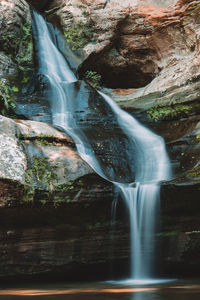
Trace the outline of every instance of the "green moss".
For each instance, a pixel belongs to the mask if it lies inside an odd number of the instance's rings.
[[[59,204],[64,202],[64,200],[60,197],[59,196],[55,196],[54,199],[53,199],[55,204]]]
[[[96,88],[100,86],[101,79],[101,75],[94,71],[88,70],[84,73],[83,77],[83,81],[84,80],[88,83],[93,87]]]
[[[63,192],[64,193],[70,190],[73,190],[74,188],[74,182],[70,181],[68,182],[67,182],[64,184],[58,186],[57,189],[58,192]]]
[[[200,143],[200,135],[196,135],[195,139],[195,143],[198,144]]]
[[[38,142],[43,145],[50,146],[56,143],[56,144],[60,141],[58,140],[57,140],[55,136],[51,135],[41,134],[39,136],[35,136],[28,134],[23,134],[25,135],[21,135],[20,139],[23,140],[33,140]]]
[[[22,29],[20,45],[18,53],[16,59],[19,68],[24,69],[24,67],[26,67],[32,65],[33,46],[32,35],[32,27],[31,23],[27,22],[23,25]]]
[[[90,19],[85,23],[84,23],[80,21],[74,24],[70,27],[64,31],[64,35],[66,39],[67,42],[72,44],[72,49],[75,50],[82,49],[87,43],[95,41],[93,28],[94,24],[92,20]]]
[[[48,202],[47,201],[43,199],[44,200],[39,200],[39,202],[43,205],[44,205]]]
[[[35,156],[32,159],[32,163],[26,173],[25,184],[25,190],[23,200],[22,198],[23,202],[28,202],[36,200],[41,204],[44,205],[48,203],[52,203],[56,206],[59,206],[61,204],[72,203],[77,193],[77,190],[81,189],[83,185],[82,178],[75,181],[69,181],[63,184],[58,185],[56,172],[55,171],[55,167],[50,165],[48,159],[44,157],[40,158]]]
[[[173,118],[176,117],[187,117],[190,113],[195,112],[195,110],[200,108],[200,107],[199,103],[192,103],[188,104],[175,104],[164,106],[160,106],[160,105],[153,107],[147,111],[147,116],[149,120],[153,120],[155,121]]]
[[[6,116],[12,113],[15,107],[14,94],[16,92],[18,92],[18,88],[15,86],[10,86],[9,82],[4,79],[0,79],[0,114]]]
[[[33,158],[31,169],[30,167],[26,173],[26,175],[25,182],[27,187],[25,193],[23,200],[28,201],[33,200],[36,188],[38,190],[42,190],[46,189],[48,191],[49,195],[53,192],[54,188],[54,183],[56,182],[57,178],[56,174],[55,173],[55,167],[50,166],[48,159],[45,157],[40,158],[35,156]]]
[[[63,184],[56,187],[56,190],[55,195],[53,200],[56,205],[58,205],[61,203],[68,203],[68,204],[72,203],[77,194],[77,190],[80,190],[83,186],[84,185],[81,179],[74,181],[69,181]]]
[[[80,188],[84,186],[82,185],[84,185],[82,180],[80,179],[79,179],[75,181],[69,181],[61,185],[57,186],[57,187],[56,191],[60,192],[64,192],[64,193],[68,191],[74,190],[76,188]]]
[[[22,84],[23,83],[25,84],[29,82],[30,78],[26,76],[24,76],[22,80]]]
[[[16,32],[7,32],[3,34],[0,36],[0,40],[1,50],[7,55],[16,63],[17,63],[18,67],[23,70],[25,66],[30,66],[28,65],[32,64],[33,45],[31,32],[32,30],[32,26],[30,22],[26,22],[22,27],[20,32],[16,36]]]
[[[45,157],[40,158],[35,156],[33,158],[33,164],[31,169],[30,170],[31,173],[29,174],[33,175],[33,176],[36,181],[39,187],[41,184],[42,186],[47,185],[49,185],[49,183],[55,180],[56,180],[56,176],[54,173],[54,167],[50,166],[49,163],[48,159]]]
[[[38,138],[37,141],[42,145],[47,146],[51,146],[52,144],[52,142],[50,142],[47,140],[43,138]]]
[[[82,180],[80,178],[76,183],[77,186],[82,187],[84,186],[84,184]]]
[[[187,177],[191,179],[196,179],[196,180],[200,179],[200,165],[197,166],[197,167],[187,173]]]

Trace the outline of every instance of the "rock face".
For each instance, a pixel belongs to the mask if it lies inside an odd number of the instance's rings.
[[[16,0],[12,1],[8,0],[9,1],[0,1],[0,63],[0,76],[10,75],[16,73],[19,65],[27,65],[32,63],[32,47],[30,31],[30,25],[31,19],[30,14],[29,7],[26,1],[20,0]]]
[[[44,10],[49,20],[62,27],[67,37],[72,43],[75,49],[83,48],[84,56],[83,63],[80,69],[80,75],[86,70],[91,70],[96,71],[102,75],[102,80],[103,84],[113,88],[137,88],[145,86],[151,82],[145,90],[145,94],[156,91],[163,91],[172,86],[180,85],[199,76],[199,14],[200,6],[199,2],[190,0],[186,1],[179,0],[175,1],[158,1],[154,0],[144,1],[117,1],[113,0],[109,1],[101,0],[97,1],[83,0],[75,0],[65,1],[55,0],[49,2]]]
[[[12,59],[7,56],[2,52],[0,52],[0,63],[1,67],[0,72],[0,77],[5,76],[3,75],[14,74],[16,73],[16,66],[14,62],[13,63]]]
[[[21,144],[20,146],[18,142],[19,133],[19,129],[15,122],[1,116],[0,119],[0,173],[0,177],[4,179],[10,179],[14,180],[23,181],[26,167],[26,158]]]
[[[0,116],[0,144],[1,148],[0,171],[0,238],[1,244],[0,249],[1,257],[0,278],[24,278],[23,276],[51,276],[55,279],[55,273],[62,276],[65,272],[68,279],[78,279],[76,269],[83,272],[80,278],[85,272],[91,266],[90,275],[95,265],[107,264],[107,252],[109,248],[109,232],[105,232],[109,226],[110,212],[113,195],[113,189],[112,185],[95,175],[91,169],[75,152],[73,141],[63,133],[47,124],[33,121],[13,120]],[[105,236],[107,240],[105,246]]]
[[[45,8],[51,1],[52,0],[42,0],[44,1],[36,0],[28,0],[27,2],[32,6],[39,11],[43,12]]]
[[[0,209],[0,249],[1,259],[0,278],[13,277],[19,279],[28,276],[32,278],[56,278],[75,279],[99,279],[103,280],[117,276],[121,277],[129,275],[130,254],[128,216],[121,200],[117,204],[117,222],[113,231],[110,221],[113,193],[111,185],[91,175],[87,181],[83,179],[82,192],[80,199],[71,202],[42,204],[38,203],[23,203],[16,205],[5,206]],[[160,275],[180,276],[187,275],[199,275],[199,222],[200,218],[199,199],[194,195],[199,189],[199,185],[195,187],[164,187],[162,193],[162,231],[157,232],[156,237],[158,256],[163,266],[165,273]]]
[[[200,244],[199,221],[200,166],[199,71],[199,1],[159,1],[153,0],[141,1],[69,0],[38,1],[30,0],[30,3],[45,14],[49,21],[63,28],[66,38],[82,61],[79,71],[81,76],[87,70],[98,71],[102,76],[102,82],[105,86],[118,89],[105,89],[118,103],[165,138],[174,170],[174,177],[171,182],[163,183],[161,193],[162,231],[156,233],[157,246],[161,251],[161,261],[166,273],[199,275],[200,260],[199,255]],[[92,280],[97,272],[101,278],[105,280],[105,271],[113,279],[113,274],[109,272],[110,263],[115,263],[116,274],[128,276],[130,251],[128,218],[123,202],[119,200],[117,208],[117,221],[114,233],[110,225],[111,208],[114,192],[112,186],[94,174],[90,167],[78,157],[72,140],[62,132],[50,125],[34,121],[16,120],[0,117],[0,124],[0,255],[1,259],[0,277],[47,275],[66,274],[65,278],[78,279],[77,273],[85,279],[86,273]],[[8,23],[8,19],[15,20],[20,26],[9,25],[6,30],[18,35],[18,30],[27,20],[25,15],[29,16],[29,9],[24,1],[1,1],[2,21]],[[10,45],[10,36],[7,42],[0,45],[9,45],[9,51],[2,47],[2,74],[11,73],[16,64],[8,61],[7,53],[19,53],[15,43]],[[42,121],[41,109],[37,107],[35,117]],[[5,36],[1,25],[1,38]],[[31,105],[27,100],[25,106]]]
[[[62,186],[56,199],[62,201],[59,197],[68,190],[72,190],[74,198],[79,191],[74,190],[72,182],[85,175],[92,173],[91,168],[79,158],[73,147],[74,145],[71,139],[48,124],[31,121],[13,120],[1,116],[0,121],[0,154],[0,172],[2,191],[2,199],[0,198],[1,206],[9,204],[5,202],[5,194],[3,191],[3,182],[7,187],[9,180],[11,185],[14,184],[24,186],[24,192],[20,199],[15,197],[15,192],[12,201],[17,203],[21,201],[33,201],[34,197],[38,199],[48,201],[50,195],[53,197],[56,189]],[[41,199],[39,195],[46,191],[46,195],[41,195]]]

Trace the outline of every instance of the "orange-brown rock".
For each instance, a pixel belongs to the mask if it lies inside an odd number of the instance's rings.
[[[200,5],[199,1],[189,0],[160,1],[154,0],[144,1],[140,0],[128,1],[119,1],[113,0],[109,1],[101,0],[96,1],[86,0],[77,0],[63,1],[54,0],[47,4],[45,12],[48,19],[58,24],[58,19],[64,31],[67,30],[77,22],[82,23],[85,28],[90,24],[90,33],[88,41],[86,41],[83,47],[84,55],[83,63],[80,69],[80,74],[83,74],[85,70],[90,69],[99,72],[102,76],[103,84],[108,87],[117,88],[137,88],[147,86],[144,93],[158,91],[162,91],[174,85],[180,85],[200,75],[199,45],[200,39],[200,33],[199,29],[200,19],[199,15],[200,9]]]

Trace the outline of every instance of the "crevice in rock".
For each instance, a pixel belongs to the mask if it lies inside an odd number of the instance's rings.
[[[41,0],[43,1],[39,0],[25,0],[27,3],[40,12],[44,12],[46,7],[53,1],[51,0]]]
[[[158,68],[156,64],[151,59],[155,54],[151,48],[147,44],[145,48],[142,44],[142,48],[133,46],[131,50],[127,47],[125,52],[123,42],[123,37],[129,37],[129,35],[124,35],[123,29],[127,22],[129,22],[130,16],[126,15],[124,19],[119,22],[115,30],[115,33],[109,45],[103,49],[102,53],[94,53],[87,58],[82,64],[79,68],[79,74],[81,79],[87,70],[95,71],[100,74],[102,79],[101,83],[104,87],[111,88],[140,88],[145,86],[149,84],[155,77],[159,72]],[[141,35],[145,38],[145,33],[133,35],[135,36]],[[134,39],[132,43],[134,44]]]
[[[103,50],[101,56],[99,53],[95,55],[95,54],[90,55],[82,64],[79,68],[78,74],[82,80],[84,73],[88,70],[94,71],[101,75],[101,84],[108,88],[138,88],[143,87],[150,83],[155,77],[155,74],[159,71],[153,69],[149,72],[143,72],[143,57],[149,53],[149,49],[137,50],[134,55],[138,58],[130,64],[119,63],[119,65],[113,64],[110,60],[110,64],[107,58],[113,54],[111,53],[116,53],[116,55],[119,55],[119,59],[125,60],[120,54],[117,49],[117,41],[114,41],[113,46]],[[149,65],[153,65],[153,62],[149,61],[145,63],[148,63]],[[112,60],[112,56],[110,59]]]

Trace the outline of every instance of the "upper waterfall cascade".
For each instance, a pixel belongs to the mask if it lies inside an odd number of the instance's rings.
[[[170,175],[170,171],[169,162],[163,139],[150,131],[142,125],[130,115],[117,106],[117,104],[109,97],[101,92],[96,92],[89,86],[84,83],[77,80],[63,55],[56,46],[55,36],[41,15],[33,10],[33,29],[38,65],[38,73],[44,75],[47,79],[49,83],[49,90],[48,95],[51,106],[53,124],[62,127],[73,139],[76,144],[77,150],[79,154],[100,176],[113,183],[119,190],[129,209],[130,217],[131,239],[131,279],[138,280],[148,279],[152,277],[152,256],[154,246],[152,239],[155,229],[156,210],[159,204],[160,182],[169,179]],[[112,162],[109,156],[110,153],[114,158]]]

